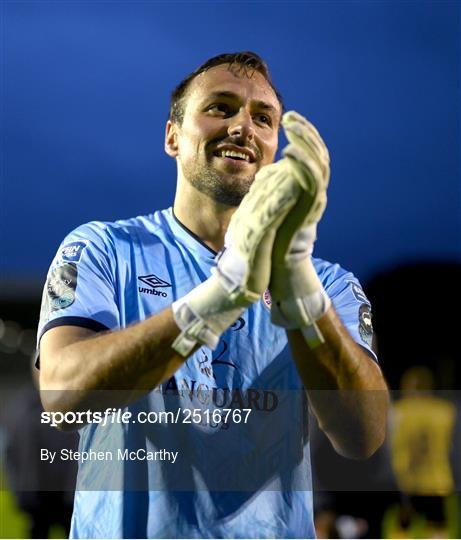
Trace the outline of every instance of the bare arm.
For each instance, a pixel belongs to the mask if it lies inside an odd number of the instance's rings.
[[[347,457],[359,459],[369,457],[377,450],[384,440],[389,399],[386,383],[379,367],[352,338],[338,317],[332,306],[317,323],[325,339],[325,343],[312,350],[308,347],[302,334],[299,330],[288,331],[289,342],[300,375],[308,394],[309,401],[321,428],[327,435],[337,452]]]
[[[73,326],[63,326],[50,329],[43,335],[40,345],[40,386],[42,401],[45,409],[51,411],[83,410],[89,407],[118,407],[124,405],[146,393],[168,379],[186,360],[170,347],[180,331],[175,322],[170,307],[160,313],[122,330],[98,334],[90,330]]]

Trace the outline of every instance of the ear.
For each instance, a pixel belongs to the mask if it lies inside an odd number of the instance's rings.
[[[166,125],[165,136],[165,143],[164,148],[166,153],[171,157],[177,157],[178,153],[178,142],[177,125],[169,120],[168,120]]]

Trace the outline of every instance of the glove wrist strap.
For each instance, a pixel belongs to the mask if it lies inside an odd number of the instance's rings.
[[[236,306],[229,298],[229,294],[222,285],[218,277],[214,275],[183,297],[172,304],[173,315],[176,323],[181,330],[180,334],[172,344],[173,349],[186,358],[198,343],[208,346],[213,350],[217,347],[221,334],[238,319],[244,310],[243,306]]]
[[[298,262],[292,267],[285,268],[282,273],[276,274],[275,287],[271,286],[272,306],[272,322],[276,325],[291,329],[313,326],[316,321],[324,315],[331,305],[331,301],[323,287],[310,258]]]

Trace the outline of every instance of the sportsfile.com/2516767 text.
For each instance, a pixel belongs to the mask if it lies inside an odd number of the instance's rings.
[[[82,425],[93,423],[104,425],[119,423],[125,424],[129,423],[152,424],[160,423],[169,424],[197,424],[215,427],[219,425],[233,423],[247,423],[252,409],[248,408],[239,409],[227,408],[218,409],[179,408],[175,411],[141,411],[136,414],[116,408],[108,408],[104,411],[69,411],[64,413],[59,411],[41,413],[41,423],[56,427],[62,424],[77,424]]]

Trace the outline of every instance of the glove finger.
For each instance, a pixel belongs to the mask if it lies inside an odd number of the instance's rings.
[[[281,121],[284,129],[289,129],[295,126],[299,126],[306,129],[310,133],[317,138],[324,144],[322,138],[319,133],[315,126],[304,117],[300,114],[295,111],[287,111],[283,116]]]
[[[247,286],[250,291],[261,294],[268,287],[270,278],[271,268],[271,260],[273,247],[276,235],[277,227],[282,223],[285,216],[280,215],[274,224],[265,234],[259,243],[255,251],[251,267],[252,269],[247,282]]]
[[[318,172],[315,168],[317,165],[313,160],[310,164],[310,168],[306,167],[305,162],[301,163],[295,159],[288,157],[287,158],[297,178],[302,178],[304,182],[308,182],[310,189],[307,191],[310,197],[311,205],[309,211],[306,211],[304,224],[311,223],[317,223],[320,219],[326,206],[327,196],[326,191],[328,179],[321,183],[319,183],[317,179],[319,178]]]
[[[241,219],[246,220],[247,216],[253,213],[255,209],[260,205],[261,199],[265,196],[268,186],[274,185],[280,180],[280,167],[274,167],[278,164],[272,164],[262,168],[256,175],[253,183],[251,186],[249,191],[242,200],[238,208],[231,219],[225,238],[225,246],[232,244],[232,231],[239,223]],[[274,177],[278,174],[277,178]]]
[[[303,117],[294,111],[290,111],[283,116],[282,123],[287,137],[289,141],[302,146],[305,141],[311,141],[311,145],[315,147],[321,158],[329,163],[329,154],[328,149],[319,133],[313,124],[312,124]]]
[[[306,161],[307,165],[312,160],[316,162],[323,177],[329,177],[330,171],[329,160],[328,156],[323,158],[318,146],[313,139],[303,139],[296,137],[289,137],[290,143],[287,148],[283,153],[285,155],[292,153],[293,156],[301,162]]]
[[[306,152],[310,152],[322,165],[325,168],[329,167],[330,160],[328,151],[323,143],[316,137],[311,136],[304,127],[298,125],[286,131],[286,135],[289,142],[297,146],[302,150]]]
[[[313,199],[306,191],[299,199],[294,207],[290,211],[277,231],[272,254],[272,265],[283,265],[285,261],[284,258],[289,251],[290,245],[293,237],[302,226],[312,206]]]
[[[282,172],[283,165],[279,162],[278,162],[263,167],[257,172],[255,179],[250,188],[249,191],[243,199],[236,212],[236,217],[234,221],[241,215],[244,216],[253,211],[260,203],[260,199],[265,196],[283,179]]]
[[[284,126],[284,128],[286,124],[293,123],[298,123],[306,125],[310,124],[309,123],[307,119],[299,113],[293,110],[292,110],[285,112],[282,117],[282,122]]]
[[[327,203],[327,197],[326,192],[323,191],[318,194],[314,202],[307,218],[306,219],[305,224],[311,224],[319,222],[325,210]]]
[[[285,157],[290,157],[293,159],[298,161],[301,165],[303,164],[310,170],[312,174],[318,174],[316,182],[318,182],[326,187],[328,185],[330,174],[330,169],[328,165],[319,161],[316,154],[310,151],[306,151],[299,148],[299,146],[290,143],[288,146],[284,148],[282,152]],[[311,165],[315,163],[315,166]]]
[[[266,182],[259,182],[244,198],[245,204],[240,206],[231,219],[230,227],[233,245],[243,254],[253,253],[264,235],[276,222],[280,216],[284,217],[290,208],[295,204],[300,192],[300,188],[289,168],[287,160],[279,160],[277,168],[272,168]]]
[[[312,159],[305,153],[299,150],[299,148],[293,145],[289,145],[283,152],[283,153],[295,175],[295,177],[302,187],[307,190],[313,195],[321,190],[326,190],[329,179],[329,168],[325,175],[316,160]]]
[[[310,153],[323,167],[327,167],[329,164],[329,157],[318,141],[313,138],[308,136],[296,127],[296,130],[287,132],[288,142],[300,148],[302,151]]]

